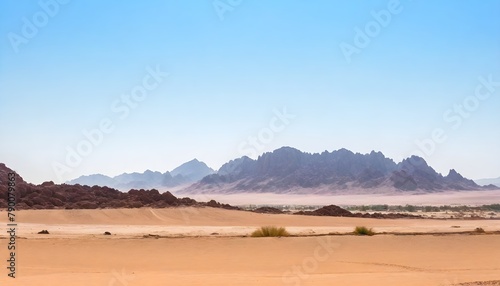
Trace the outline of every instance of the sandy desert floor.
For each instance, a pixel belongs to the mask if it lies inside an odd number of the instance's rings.
[[[206,208],[182,208],[178,209],[61,210],[18,211],[17,216],[18,226],[16,279],[9,278],[5,266],[0,275],[0,285],[46,286],[51,285],[101,285],[105,286],[166,285],[425,285],[500,285],[500,234],[442,234],[449,232],[471,231],[478,227],[484,228],[487,232],[500,231],[500,220],[389,220],[256,214],[255,213]],[[285,226],[290,232],[302,236],[281,238],[260,238],[244,237],[261,225]],[[350,235],[319,235],[331,233],[348,233],[357,225],[373,227],[375,231],[397,233],[362,237]],[[1,233],[0,238],[0,261],[8,259],[5,212],[0,212]],[[475,281],[498,281],[486,284],[460,284]],[[45,228],[51,233],[45,236],[36,233]],[[112,232],[110,236],[103,235],[104,231]]]

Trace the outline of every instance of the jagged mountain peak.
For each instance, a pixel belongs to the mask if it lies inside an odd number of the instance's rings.
[[[196,159],[194,159],[181,165],[170,172],[173,177],[180,175],[193,181],[197,181],[206,176],[215,173],[215,171],[209,167],[203,162]]]
[[[458,180],[464,179],[464,177],[458,173],[455,169],[451,169],[446,177],[446,178],[455,180],[459,179]]]
[[[217,172],[218,175],[223,175],[236,174],[236,175],[248,168],[249,165],[254,165],[255,161],[247,156],[244,156],[230,161],[221,166]]]

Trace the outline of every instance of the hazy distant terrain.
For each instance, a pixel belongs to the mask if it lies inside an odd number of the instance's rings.
[[[204,177],[215,172],[204,163],[195,159],[183,164],[170,172],[161,173],[157,171],[155,172],[148,170],[142,173],[126,173],[113,177],[98,174],[82,176],[66,183],[71,184],[76,184],[92,186],[105,186],[123,191],[127,191],[131,189],[150,189],[154,188],[158,189],[163,188],[170,188],[193,183],[198,181]]]
[[[399,205],[430,205],[434,206],[449,205],[485,205],[500,202],[500,189],[494,190],[470,191],[448,191],[420,193],[411,192],[368,194],[319,195],[299,194],[252,193],[212,194],[191,194],[188,196],[198,201],[203,201],[214,200],[232,205],[316,205],[316,206],[333,204],[342,206],[351,205],[374,205],[378,204]],[[176,196],[182,196],[181,194]]]
[[[500,177],[496,178],[486,179],[479,179],[474,181],[479,185],[483,186],[490,185],[490,184],[493,185],[500,187]]]

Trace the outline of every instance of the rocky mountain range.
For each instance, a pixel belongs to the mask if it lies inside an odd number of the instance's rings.
[[[492,185],[483,187],[478,185],[473,181],[465,178],[453,169],[445,176],[438,173],[422,158],[415,156],[406,159],[399,163],[395,163],[392,159],[386,157],[380,152],[373,151],[369,154],[354,153],[345,149],[329,152],[310,154],[288,147],[283,147],[272,152],[266,153],[254,160],[247,157],[243,157],[224,164],[217,173],[206,176],[200,181],[183,190],[182,193],[227,193],[254,192],[327,194],[332,193],[373,192],[389,191],[402,192],[418,191],[423,192],[436,192],[450,190],[468,190],[499,189]]]
[[[67,184],[76,184],[92,186],[105,186],[123,191],[127,191],[131,189],[151,189],[153,188],[160,189],[176,187],[191,184],[200,180],[206,176],[215,173],[214,169],[209,168],[206,164],[195,159],[183,164],[169,172],[161,173],[162,172],[148,170],[142,173],[126,173],[113,177],[106,176],[101,174],[96,174],[87,176],[83,176],[67,182]]]
[[[480,186],[475,182],[464,177],[452,169],[445,175],[438,173],[422,158],[413,156],[398,163],[378,152],[373,151],[368,154],[354,153],[344,148],[336,151],[310,154],[290,147],[283,147],[272,152],[265,153],[256,159],[242,157],[226,163],[216,172],[203,163],[195,159],[184,164],[169,172],[162,173],[148,170],[142,173],[126,173],[113,177],[98,174],[80,177],[67,183],[68,185],[97,186],[117,189],[125,192],[134,189],[156,189],[164,191],[174,187],[177,194],[197,194],[201,193],[214,194],[245,193],[318,194],[337,194],[423,192],[437,192],[453,190],[477,190],[500,189],[493,185]]]

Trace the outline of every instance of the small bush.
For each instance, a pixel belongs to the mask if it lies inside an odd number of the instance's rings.
[[[284,227],[266,226],[258,229],[254,231],[251,235],[253,237],[285,237],[291,235],[286,230]]]
[[[485,233],[485,230],[482,228],[479,227],[475,229],[475,232],[478,233]]]
[[[375,234],[375,233],[372,228],[368,228],[363,226],[357,226],[354,231],[354,234],[359,235],[364,235],[371,236]]]

